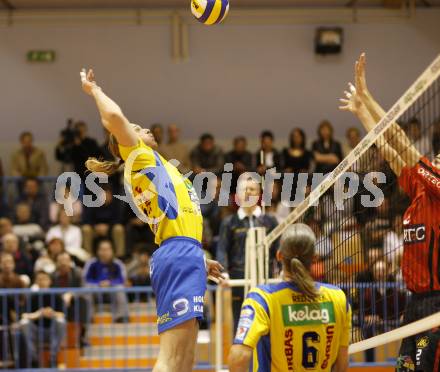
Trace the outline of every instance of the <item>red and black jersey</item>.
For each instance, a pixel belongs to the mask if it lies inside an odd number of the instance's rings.
[[[404,167],[399,178],[399,184],[411,199],[411,203],[403,217],[404,243],[404,250],[402,262],[402,272],[407,288],[413,292],[420,293],[440,290],[440,171],[434,167],[428,159],[422,158],[413,168]]]

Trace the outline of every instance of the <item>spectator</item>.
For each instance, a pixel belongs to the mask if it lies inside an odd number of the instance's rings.
[[[104,238],[111,238],[115,244],[117,257],[121,257],[125,255],[125,233],[124,228],[121,223],[121,206],[119,201],[113,197],[112,191],[110,187],[106,186],[103,190],[105,194],[105,204],[97,208],[90,207],[84,208],[83,217],[83,221],[84,225],[82,226],[83,238],[83,247],[87,252],[92,253],[97,241]]]
[[[373,247],[368,249],[366,253],[366,262],[364,265],[365,269],[357,274],[355,281],[359,283],[372,283],[374,280],[374,276],[372,270],[372,268],[377,261],[383,259],[383,252],[381,248],[377,247]]]
[[[65,306],[68,321],[78,323],[81,328],[79,339],[80,347],[82,348],[88,345],[87,338],[86,339],[87,328],[90,323],[91,319],[89,310],[90,306],[87,296],[70,292],[65,292],[62,297]],[[55,288],[81,288],[83,285],[82,271],[73,265],[70,255],[65,252],[59,254],[56,259],[56,271],[52,274],[53,281],[52,286]]]
[[[19,203],[21,204],[17,204],[16,209],[15,223],[13,227],[13,233],[15,234],[26,242],[35,242],[33,241],[44,239],[44,232],[40,225],[36,223],[32,222],[31,215],[31,210],[28,204],[24,203]]]
[[[392,229],[385,234],[383,244],[383,250],[385,258],[391,263],[392,272],[396,272],[400,269],[398,264],[403,253],[403,226],[402,222],[403,220],[402,215],[396,215],[393,219],[393,224]]]
[[[318,139],[313,144],[312,148],[316,165],[315,172],[325,174],[333,171],[336,166],[341,162],[342,158],[342,151],[340,143],[333,139],[333,127],[329,121],[323,121],[320,125],[318,129]]]
[[[4,252],[0,254],[0,288],[25,288],[25,284],[18,274],[15,271],[15,261],[13,256],[9,253]]]
[[[126,239],[126,250],[125,255],[129,257],[135,252],[137,246],[141,245],[154,243],[155,238],[149,226],[146,224],[135,215],[130,206],[127,204],[123,206],[123,217],[122,222],[125,227]]]
[[[422,125],[419,119],[414,117],[409,120],[407,127],[407,133],[408,137],[413,144],[421,154],[430,157],[432,152],[431,145],[431,141],[428,133],[423,133],[422,129]]]
[[[56,189],[56,191],[60,199],[65,199],[65,205],[71,203],[73,211],[73,215],[71,218],[71,222],[74,224],[80,224],[82,217],[82,213],[83,207],[81,201],[73,197],[72,193],[70,191],[70,186],[60,187]],[[64,206],[60,205],[56,200],[50,203],[49,210],[49,219],[51,223],[55,225],[59,223],[59,210]]]
[[[188,173],[191,169],[191,164],[188,147],[180,141],[180,130],[178,126],[174,124],[170,124],[168,127],[168,143],[162,146],[163,156],[168,160],[176,159],[181,163],[178,167],[179,171],[183,174]]]
[[[127,266],[127,275],[129,281],[132,286],[150,286],[150,258],[152,253],[155,249],[155,245],[140,245],[136,250],[133,256],[132,260]]]
[[[13,233],[13,227],[12,223],[10,219],[5,217],[1,217],[3,218],[0,218],[0,241],[3,237],[3,236],[9,233]]]
[[[7,233],[2,237],[3,252],[11,254],[14,257],[16,269],[16,273],[20,275],[26,275],[29,279],[33,277],[33,264],[31,256],[24,249],[20,249],[19,244],[19,239],[16,234],[11,233]]]
[[[162,156],[163,154],[163,147],[164,145],[163,140],[164,136],[164,132],[162,124],[158,123],[154,123],[156,124],[151,125],[150,129],[155,139],[158,146],[157,145],[157,150]]]
[[[34,178],[27,178],[24,182],[24,189],[23,194],[18,200],[19,203],[25,203],[29,205],[31,209],[31,216],[30,221],[39,225],[44,229],[47,229],[49,225],[49,204],[47,196],[40,188],[39,182]]]
[[[124,264],[119,260],[114,257],[113,246],[111,240],[102,240],[98,243],[97,250],[97,257],[90,260],[85,266],[83,274],[85,283],[88,287],[97,288],[124,288],[127,278]],[[103,298],[112,304],[113,320],[118,323],[127,322],[129,318],[128,311],[128,304],[126,295],[124,291],[119,291]],[[98,299],[102,299],[101,295]]]
[[[227,217],[221,222],[219,239],[217,247],[217,259],[223,266],[227,272],[226,276],[232,279],[243,279],[245,272],[245,247],[247,232],[251,227],[265,227],[268,233],[276,227],[277,223],[275,218],[271,216],[262,214],[262,210],[257,204],[261,194],[260,184],[250,177],[246,180],[240,181],[237,187],[237,199],[239,205],[243,205],[238,210],[236,214]],[[243,288],[235,287],[232,290],[232,308],[234,320],[234,329],[236,329],[244,294]],[[271,258],[274,258],[274,250],[272,246]]]
[[[45,154],[42,150],[33,145],[33,135],[29,132],[23,132],[20,136],[20,140],[21,148],[14,152],[11,157],[11,173],[13,176],[30,177],[35,177],[46,176],[48,173],[48,167]]]
[[[84,263],[86,261],[90,258],[90,254],[82,248],[82,238],[81,229],[77,226],[71,224],[71,217],[67,216],[66,212],[60,208],[59,213],[59,224],[50,228],[47,233],[46,237],[46,241],[49,242],[54,238],[58,238],[62,240],[64,244],[66,252],[73,256],[78,260]]]
[[[61,131],[60,135],[60,139],[55,149],[55,157],[61,164],[61,172],[71,171],[73,170],[72,157],[72,149],[74,144],[75,134],[73,119],[68,119],[66,128]]]
[[[390,206],[390,199],[385,197],[382,203],[376,208],[371,208],[373,213],[369,220],[366,224],[363,230],[364,240],[375,246],[383,246],[383,241],[386,233],[391,229],[392,213]]]
[[[191,152],[190,157],[192,165],[193,171],[196,175],[202,172],[212,172],[216,174],[221,173],[223,169],[224,161],[223,153],[220,147],[215,144],[214,137],[210,134],[206,133],[201,136],[199,143]]]
[[[270,131],[266,130],[261,133],[260,137],[261,145],[260,150],[256,154],[256,158],[257,170],[259,174],[263,174],[269,169],[275,168],[275,171],[281,171],[281,157],[278,151],[274,147],[274,134]],[[261,152],[263,152],[263,160],[261,157]],[[264,163],[262,165],[262,159]]]
[[[20,326],[26,341],[28,355],[29,355],[32,362],[32,367],[38,366],[38,359],[41,354],[37,349],[37,343],[49,342],[50,348],[50,365],[53,369],[57,367],[57,356],[61,346],[66,330],[66,325],[63,310],[63,301],[59,295],[49,294],[40,294],[38,290],[44,290],[50,288],[52,283],[50,275],[42,271],[36,274],[35,280],[35,284],[38,289],[35,294],[31,295],[30,301],[24,308],[31,312],[23,313],[20,322]]]
[[[86,175],[85,172],[86,172],[85,161],[90,157],[101,157],[101,152],[99,146],[96,140],[88,136],[88,131],[87,124],[81,121],[76,123],[75,124],[75,133],[74,144],[72,148],[72,159],[74,170],[84,181]]]
[[[305,134],[303,130],[299,128],[296,128],[291,131],[289,139],[289,147],[283,150],[283,157],[284,171],[288,173],[309,173],[311,169],[311,164],[313,160],[313,155],[306,147],[307,143]]]
[[[356,302],[355,306],[362,306],[362,310],[359,312],[360,316],[360,328],[362,329],[365,339],[384,333],[389,329],[393,329],[399,326],[399,319],[401,310],[405,308],[406,298],[405,292],[397,286],[395,288],[384,286],[388,283],[395,283],[395,279],[394,275],[390,274],[388,262],[383,259],[379,259],[372,267],[372,284],[376,286],[372,288],[368,287],[363,289],[358,289],[356,297]],[[370,349],[365,352],[367,362],[375,362],[375,349]]]
[[[355,127],[351,127],[346,130],[346,142],[343,146],[343,154],[345,158],[357,145],[358,145],[361,140],[361,134],[359,129]]]
[[[62,239],[58,238],[53,238],[48,241],[47,247],[47,251],[42,254],[37,260],[34,265],[34,272],[44,271],[49,274],[53,274],[56,268],[56,262],[58,255],[59,255],[65,252],[64,244]]]
[[[253,163],[252,155],[247,149],[247,141],[244,136],[240,136],[233,139],[233,150],[227,153],[225,157],[225,163],[232,163],[233,165],[231,192],[234,193],[236,192],[236,187],[239,176],[245,172],[251,171]]]

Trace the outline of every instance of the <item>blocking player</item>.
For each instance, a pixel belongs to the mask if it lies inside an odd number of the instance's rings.
[[[243,304],[235,339],[229,355],[229,372],[262,371],[324,371],[343,372],[348,370],[348,349],[351,325],[351,309],[343,291],[336,286],[314,282],[309,271],[315,254],[315,244],[316,238],[309,226],[302,224],[296,224],[289,227],[282,236],[277,258],[282,263],[284,276],[280,284],[261,286],[251,290]]]
[[[404,240],[404,249],[402,261],[402,274],[407,287],[413,294],[405,310],[404,323],[407,324],[440,311],[440,153],[431,161],[420,154],[397,123],[392,123],[391,126],[377,142],[381,154],[389,163],[399,180],[399,184],[412,201],[403,218]],[[436,328],[403,340],[399,354],[396,370],[400,372],[412,371],[435,372],[440,371],[440,331]],[[374,99],[367,87],[365,74],[366,58],[363,53],[355,65],[355,86],[350,84],[350,91],[346,91],[341,109],[354,113],[363,124],[368,131],[372,130],[386,113]]]

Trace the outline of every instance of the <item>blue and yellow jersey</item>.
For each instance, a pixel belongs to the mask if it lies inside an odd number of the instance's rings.
[[[203,222],[198,198],[191,182],[180,173],[175,166],[168,162],[155,151],[140,141],[137,145],[132,147],[126,147],[119,145],[120,154],[125,163],[125,169],[124,178],[125,184],[130,186],[135,206],[143,215],[147,217],[147,221],[155,235],[155,242],[159,245],[168,238],[177,237],[187,237],[192,238],[200,242],[202,238]]]
[[[243,304],[234,344],[241,344],[246,345],[254,349],[251,371],[265,372],[306,371],[330,371],[337,358],[340,346],[349,346],[349,337],[351,326],[351,311],[350,306],[343,291],[337,287],[328,284],[316,283],[319,290],[319,296],[312,302],[306,299],[293,284],[286,282],[273,285],[261,286],[250,291]]]

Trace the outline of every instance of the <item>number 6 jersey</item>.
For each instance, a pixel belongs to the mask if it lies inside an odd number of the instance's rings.
[[[330,371],[337,358],[340,346],[348,346],[351,326],[351,311],[350,306],[343,291],[337,287],[328,284],[316,283],[319,293],[318,297],[312,302],[305,297],[292,283],[284,282],[274,285],[260,286],[250,292],[243,304],[234,344],[241,344],[246,345],[254,349],[251,371],[258,372],[313,371]]]

